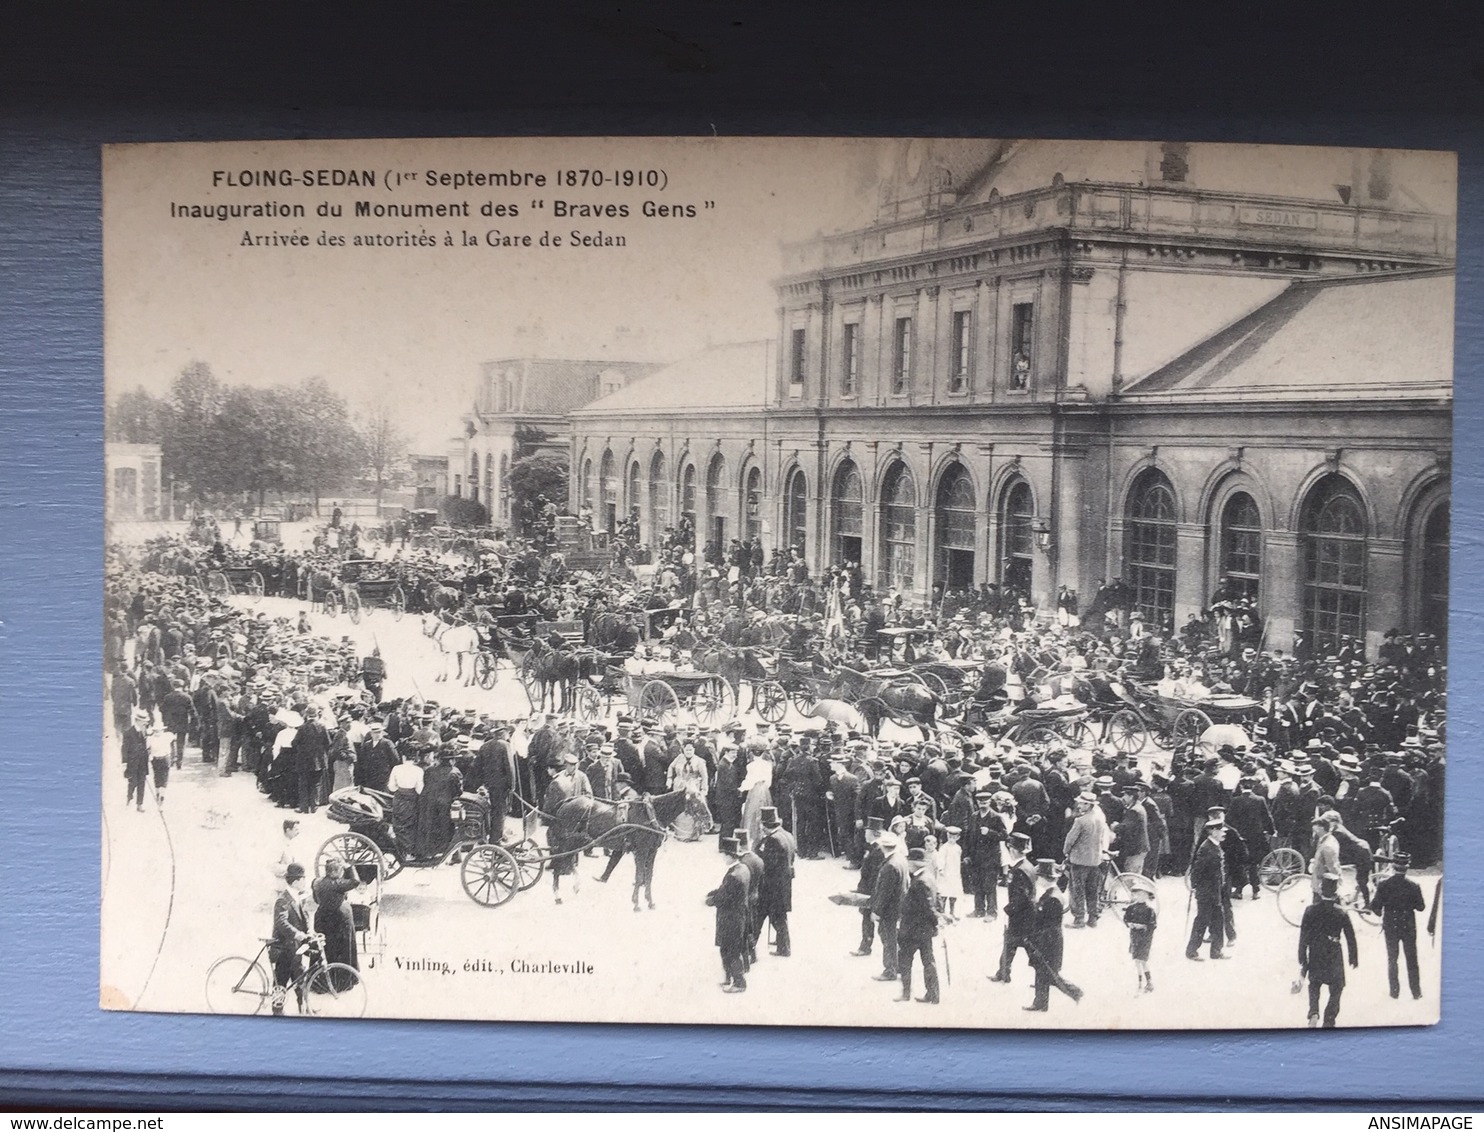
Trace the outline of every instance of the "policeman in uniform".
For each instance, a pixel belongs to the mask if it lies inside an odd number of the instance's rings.
[[[1371,900],[1371,910],[1380,913],[1386,946],[1390,997],[1399,998],[1399,988],[1398,951],[1404,952],[1410,989],[1414,999],[1422,998],[1416,941],[1416,913],[1425,910],[1425,900],[1420,886],[1406,875],[1412,860],[1407,853],[1398,853],[1393,862],[1394,872],[1377,884]]]
[[[1301,977],[1307,977],[1309,984],[1309,1028],[1319,1028],[1321,1018],[1319,1006],[1321,988],[1328,986],[1329,995],[1323,1015],[1323,1028],[1334,1028],[1340,1008],[1341,997],[1346,981],[1341,943],[1342,937],[1348,947],[1349,966],[1353,968],[1358,965],[1356,936],[1348,913],[1338,906],[1338,873],[1327,873],[1321,877],[1317,899],[1305,911],[1300,927],[1298,957]]]

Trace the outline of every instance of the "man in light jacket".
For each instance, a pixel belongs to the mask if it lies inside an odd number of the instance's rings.
[[[1071,879],[1071,910],[1074,918],[1073,929],[1097,925],[1099,914],[1099,894],[1100,870],[1109,840],[1108,828],[1093,793],[1082,793],[1075,802],[1075,817],[1066,835],[1063,848]]]

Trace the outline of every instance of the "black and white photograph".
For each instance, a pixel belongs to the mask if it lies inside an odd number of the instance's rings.
[[[1220,1030],[1434,1025],[1440,1019],[1457,167],[1453,153],[1172,141],[711,137],[226,142],[112,145],[103,150],[105,565],[99,1005],[106,1010],[258,1016],[963,1029]]]

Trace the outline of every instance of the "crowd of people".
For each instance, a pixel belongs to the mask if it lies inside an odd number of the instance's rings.
[[[965,711],[919,739],[884,739],[828,720],[805,730],[755,719],[707,729],[620,713],[610,726],[557,713],[513,720],[412,698],[382,699],[390,660],[310,631],[305,619],[272,618],[203,590],[182,563],[254,563],[275,594],[297,595],[302,572],[334,571],[350,548],[289,552],[280,547],[160,538],[136,554],[110,551],[105,652],[130,804],[142,806],[150,775],[159,801],[189,747],[224,774],[249,773],[271,803],[309,814],[352,785],[389,796],[391,829],[407,857],[437,856],[450,844],[450,802],[469,792],[488,799],[492,840],[505,837],[508,815],[552,811],[575,794],[653,796],[685,785],[706,797],[720,846],[732,859],[711,901],[727,990],[743,991],[764,923],[772,924],[777,955],[787,957],[795,861],[831,857],[857,873],[862,957],[881,947],[883,981],[900,982],[905,1000],[920,962],[926,1003],[941,998],[931,939],[950,918],[1006,919],[998,982],[1023,950],[1035,971],[1034,1010],[1048,1010],[1050,989],[1081,995],[1061,974],[1062,931],[1096,927],[1104,868],[1149,878],[1188,873],[1197,911],[1186,956],[1225,957],[1234,934],[1231,901],[1262,896],[1257,865],[1275,847],[1296,849],[1313,868],[1317,896],[1340,867],[1353,864],[1361,894],[1399,922],[1410,901],[1368,886],[1378,853],[1393,876],[1405,871],[1398,849],[1421,867],[1441,860],[1445,759],[1445,667],[1437,642],[1390,632],[1374,660],[1348,639],[1321,655],[1304,646],[1287,655],[1261,648],[1248,599],[1228,596],[1177,636],[1148,631],[1113,583],[1101,585],[1085,610],[1064,590],[1051,617],[995,587],[940,595],[927,610],[873,591],[852,563],[812,578],[797,548],[763,557],[760,544],[692,550],[694,538],[677,529],[647,570],[600,577],[570,570],[518,541],[462,562],[389,547],[383,569],[415,592],[430,578],[461,593],[451,618],[487,610],[582,622],[591,639],[601,618],[666,608],[676,611],[655,649],[677,668],[711,641],[772,647],[823,669],[882,663],[881,628],[915,628],[892,661],[972,661],[978,673],[965,695],[991,712],[1016,712],[1067,689],[1093,706],[1125,700],[1137,684],[1182,702],[1233,694],[1253,701],[1243,741],[1162,750],[1153,762],[1107,745],[1018,747]],[[1124,914],[1141,991],[1154,989],[1147,963],[1158,917],[1139,889]],[[1304,970],[1315,968],[1321,923],[1304,933]],[[333,943],[331,961],[355,961],[351,944]]]

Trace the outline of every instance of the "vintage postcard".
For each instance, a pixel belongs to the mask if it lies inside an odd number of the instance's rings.
[[[1445,153],[1134,141],[705,138],[393,140],[113,146],[103,153],[107,508],[100,1003],[105,1009],[279,1016],[1100,1030],[1425,1025],[1439,1020],[1457,162]]]

